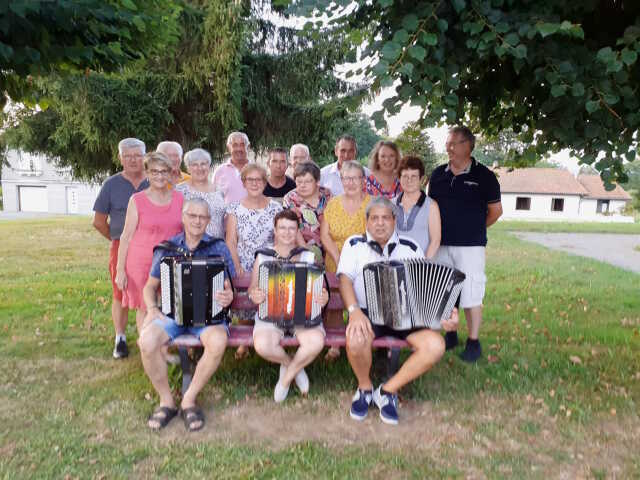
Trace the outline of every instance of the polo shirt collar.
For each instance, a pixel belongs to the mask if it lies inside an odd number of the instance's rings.
[[[186,235],[184,229],[176,238],[178,246],[185,249],[186,251],[190,251],[186,243]],[[199,243],[196,247],[192,252],[195,252],[200,249],[203,243],[212,239],[207,233],[204,233]]]
[[[471,157],[471,161],[467,168],[458,174],[466,174],[470,173],[471,169],[475,166],[476,162],[475,158],[473,157]],[[450,163],[448,163],[445,169],[445,172],[447,172],[451,171],[450,167]]]
[[[370,248],[380,255],[383,256],[390,257],[393,251],[399,243],[399,238],[397,233],[395,229],[393,233],[385,245],[382,247],[372,238],[368,231],[366,233],[367,242]]]

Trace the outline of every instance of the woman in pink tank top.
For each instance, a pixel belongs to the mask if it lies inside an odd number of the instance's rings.
[[[172,164],[164,154],[157,152],[151,152],[145,155],[145,169],[149,179],[150,187],[133,195],[129,201],[118,253],[116,284],[123,290],[122,306],[136,310],[136,325],[140,332],[146,312],[142,291],[149,275],[154,247],[159,243],[181,232],[182,228],[181,215],[183,200],[183,195],[167,187]]]

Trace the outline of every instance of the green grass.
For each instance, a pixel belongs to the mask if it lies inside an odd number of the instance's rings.
[[[559,231],[555,225],[500,223],[491,230],[487,253],[488,279],[482,338],[485,356],[477,365],[466,365],[451,351],[432,371],[403,390],[400,427],[383,426],[373,411],[363,425],[349,420],[346,410],[356,382],[344,357],[334,365],[318,360],[308,368],[312,390],[308,400],[293,392],[283,406],[275,406],[271,398],[277,369],[254,356],[238,364],[230,351],[199,398],[207,413],[207,426],[201,434],[187,436],[179,420],[159,435],[148,432],[144,421],[157,401],[132,342],[132,357],[119,363],[111,359],[112,335],[106,242],[92,229],[88,218],[57,218],[49,220],[0,221],[2,249],[0,256],[0,359],[0,478],[128,478],[132,477],[241,478],[338,478],[531,477],[638,477],[640,370],[640,300],[638,275],[589,259],[563,254],[521,241],[508,233],[513,230]],[[569,226],[575,231],[594,231],[591,224]],[[635,225],[604,225],[608,228],[626,227],[631,234]],[[177,389],[179,373],[174,370],[171,377]],[[132,320],[127,335],[136,338]]]
[[[540,222],[514,221],[510,220],[506,221],[501,220],[491,227],[492,231],[526,231],[551,233],[555,232],[582,233],[609,233],[632,234],[640,234],[640,223],[609,223],[587,222],[583,223],[571,222]]]

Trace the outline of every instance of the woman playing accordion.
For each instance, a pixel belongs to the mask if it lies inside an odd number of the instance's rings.
[[[250,299],[259,306],[253,331],[254,347],[257,353],[267,360],[280,365],[279,378],[274,391],[274,400],[279,403],[286,399],[290,385],[294,380],[303,395],[309,392],[309,379],[304,369],[323,349],[325,332],[318,311],[327,304],[329,298],[328,291],[322,286],[323,272],[315,265],[313,252],[295,247],[298,231],[298,219],[296,213],[290,210],[284,210],[276,215],[274,221],[274,249],[265,249],[257,251],[252,273],[252,280],[248,291]],[[297,337],[300,345],[293,358],[288,355],[279,343],[286,333],[291,333]]]

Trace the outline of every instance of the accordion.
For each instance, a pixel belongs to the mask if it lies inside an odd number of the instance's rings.
[[[370,263],[364,267],[363,273],[368,315],[373,324],[386,326],[395,330],[406,330],[416,328],[427,328],[439,331],[441,321],[450,318],[451,314],[461,290],[465,275],[456,269],[421,258],[395,261]]]
[[[199,259],[166,256],[162,259],[160,265],[161,297],[161,313],[172,317],[177,325],[184,326],[201,326],[218,324],[227,319],[228,309],[221,306],[215,299],[216,293],[224,290],[225,264],[221,257],[212,257]]]
[[[291,330],[295,327],[309,328],[319,325],[322,320],[322,308],[318,302],[324,283],[324,269],[318,265],[299,262],[279,261],[275,260],[265,262],[259,265],[258,270],[259,286],[266,294],[266,300],[258,306],[258,316],[260,320],[271,322],[285,330]]]

